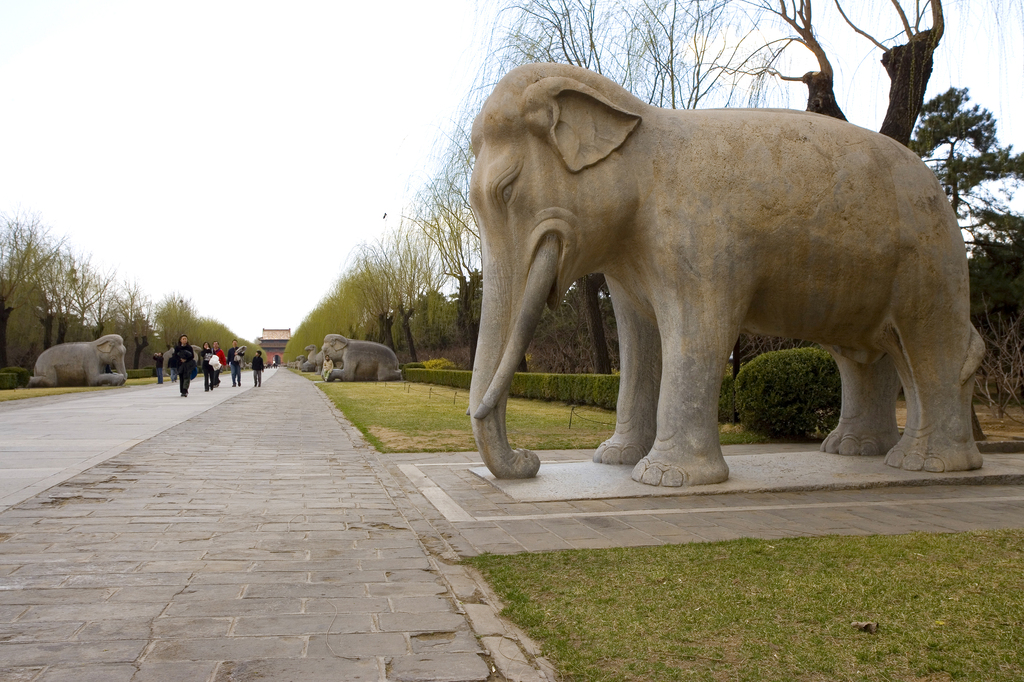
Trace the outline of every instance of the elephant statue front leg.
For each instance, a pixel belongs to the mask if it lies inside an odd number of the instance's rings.
[[[735,335],[727,342],[709,335],[702,337],[698,329],[692,329],[683,343],[662,332],[663,368],[657,418],[657,436],[651,451],[633,468],[632,479],[650,485],[673,487],[712,484],[727,481],[729,469],[722,455],[717,420],[717,402],[725,366]],[[715,328],[708,325],[695,325],[705,330]],[[670,353],[669,348],[680,349]]]
[[[661,350],[657,327],[652,321],[635,310],[619,286],[606,277],[612,297],[620,341],[620,383],[617,404],[617,420],[615,434],[597,448],[592,461],[607,464],[625,464],[634,465],[649,452],[655,441],[657,426],[657,399],[661,378]]]
[[[901,384],[892,358],[888,354],[871,363],[863,363],[844,355],[842,350],[826,347],[837,363],[842,379],[842,409],[839,423],[821,445],[821,451],[835,454],[850,455],[881,456],[888,452],[900,439],[895,414],[895,406]]]

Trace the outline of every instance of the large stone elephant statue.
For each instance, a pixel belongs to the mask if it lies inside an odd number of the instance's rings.
[[[972,436],[970,410],[974,374],[984,353],[984,344],[969,320],[969,285],[964,243],[955,216],[935,175],[914,153],[889,138],[833,118],[787,110],[666,110],[647,105],[605,77],[577,67],[540,63],[514,69],[499,82],[475,120],[471,137],[476,160],[471,182],[471,202],[480,226],[485,287],[470,401],[473,431],[483,460],[497,478],[534,477],[540,460],[529,450],[512,450],[506,438],[505,407],[508,389],[546,304],[556,306],[572,282],[591,272],[605,273],[620,335],[621,373],[615,434],[595,451],[595,462],[633,465],[633,480],[665,486],[712,484],[729,477],[718,439],[716,408],[724,367],[740,332],[805,339],[822,344],[837,360],[844,385],[841,423],[822,445],[827,452],[884,456],[887,465],[910,470],[951,471],[979,468],[983,462]],[[898,433],[893,408],[902,381],[909,413],[903,436]]]
[[[305,347],[306,353],[306,359],[299,365],[302,372],[313,372],[317,371],[316,354],[316,347],[313,343]]]
[[[127,375],[124,360],[126,350],[121,335],[110,334],[90,342],[76,342],[59,344],[44,351],[35,362],[34,374],[30,379],[28,387],[108,386],[121,386],[127,381]],[[108,367],[114,371],[107,372]]]
[[[330,358],[335,367],[327,378],[328,381],[336,380],[345,381],[402,381],[402,374],[398,367],[398,361],[394,351],[382,344],[368,341],[351,340],[343,336],[335,334],[329,334],[324,337],[323,351],[326,357]]]

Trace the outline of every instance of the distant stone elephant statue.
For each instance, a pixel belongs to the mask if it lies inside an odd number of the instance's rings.
[[[301,370],[303,366],[306,361],[306,355],[297,355],[295,359],[290,364],[289,362],[287,366]]]
[[[75,342],[56,345],[44,351],[35,362],[34,375],[30,379],[28,387],[108,386],[121,386],[127,381],[127,374],[124,361],[126,351],[122,337],[116,334],[108,334],[93,342]],[[107,367],[113,368],[114,372],[106,372]]]
[[[960,225],[935,174],[913,151],[887,137],[817,113],[765,109],[671,110],[650,106],[600,74],[569,65],[535,64],[512,69],[497,85],[472,125],[475,160],[469,195],[482,243],[483,301],[469,401],[473,430],[483,461],[498,479],[536,476],[541,461],[534,452],[509,446],[505,421],[508,392],[546,305],[555,308],[573,282],[590,273],[604,273],[611,293],[620,344],[620,383],[615,434],[596,449],[595,462],[633,465],[633,480],[668,487],[721,483],[730,473],[720,447],[716,407],[725,366],[740,333],[790,337],[819,343],[836,359],[842,379],[842,415],[821,449],[843,455],[884,455],[886,465],[908,470],[959,471],[981,468],[983,460],[972,436],[971,407],[975,373],[986,347],[971,323],[968,267]],[[898,432],[894,408],[901,383],[907,402],[906,429]]]
[[[316,347],[313,343],[305,347],[306,352],[305,360],[299,365],[302,372],[314,372],[317,370],[316,361]]]
[[[323,351],[336,367],[327,378],[328,381],[338,380],[343,381],[400,381],[402,376],[395,353],[385,345],[367,341],[352,340],[337,334],[329,334],[324,337]]]

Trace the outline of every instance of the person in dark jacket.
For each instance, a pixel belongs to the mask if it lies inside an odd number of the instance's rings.
[[[153,354],[153,358],[155,369],[155,374],[158,384],[163,384],[163,371],[164,357],[162,352],[158,352]]]
[[[251,363],[254,381],[254,386],[258,387],[261,386],[261,380],[264,367],[264,361],[262,357],[262,350],[257,350],[253,358]]]
[[[215,371],[210,361],[215,354],[214,350],[210,346],[209,342],[204,342],[202,348],[201,354],[202,358],[202,368],[204,376],[204,391],[209,392],[214,387]]]
[[[187,335],[182,334],[179,339],[178,345],[174,349],[174,357],[177,361],[178,375],[181,394],[182,397],[187,397],[191,378],[191,373],[196,367],[195,354],[188,340]]]

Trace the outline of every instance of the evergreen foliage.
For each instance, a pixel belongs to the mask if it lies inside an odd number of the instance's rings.
[[[817,434],[825,434],[834,429],[839,420],[842,398],[840,375],[836,363],[827,352],[819,348],[810,347],[764,353],[742,367],[736,380],[737,406],[744,428],[772,437],[801,437]]]

